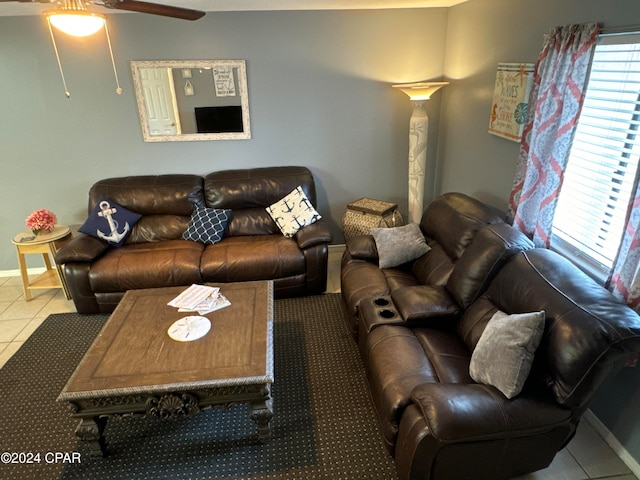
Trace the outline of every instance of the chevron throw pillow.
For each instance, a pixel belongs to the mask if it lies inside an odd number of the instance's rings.
[[[181,238],[209,245],[217,243],[221,241],[223,237],[229,221],[231,217],[231,209],[218,209],[205,208],[194,210],[191,217],[187,230],[183,234]]]

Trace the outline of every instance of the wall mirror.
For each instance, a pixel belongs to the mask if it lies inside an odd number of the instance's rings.
[[[185,61],[131,61],[131,68],[144,142],[218,140],[251,139],[245,60],[219,60],[197,61],[187,60]]]

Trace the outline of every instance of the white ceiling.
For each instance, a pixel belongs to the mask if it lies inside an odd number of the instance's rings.
[[[347,10],[370,9],[411,8],[424,8],[447,7],[468,1],[466,0],[143,0],[163,4],[177,6],[210,12],[223,11],[304,10]],[[32,3],[13,1],[1,1],[0,6],[0,16],[39,15],[45,10],[52,9],[54,5],[50,3]],[[109,10],[93,6],[97,10],[113,13],[120,12],[117,10]]]

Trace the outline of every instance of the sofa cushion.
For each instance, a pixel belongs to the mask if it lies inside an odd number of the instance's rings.
[[[209,173],[204,180],[204,188],[207,208],[227,208],[233,210],[233,215],[228,227],[226,236],[251,235],[269,235],[280,232],[265,209],[292,191],[295,187],[300,186],[312,205],[316,206],[316,193],[314,180],[309,168],[298,166],[279,167],[227,170]]]
[[[389,289],[389,291],[393,291],[404,288],[414,286],[419,284],[416,278],[409,269],[400,267],[381,269],[383,273]]]
[[[485,291],[493,277],[506,262],[510,258],[517,253],[534,247],[533,243],[522,233],[505,223],[485,226],[478,231],[473,240],[456,263],[446,285],[447,290],[464,310]]]
[[[265,208],[283,197],[296,187],[301,186],[305,194],[312,204],[316,206],[316,196],[315,185],[312,174],[308,168],[299,166],[285,166],[281,167],[274,167],[228,170],[213,172],[207,175],[204,180],[205,195],[207,207],[214,208],[228,208],[234,210],[258,207]]]
[[[102,293],[111,292],[124,292],[131,289],[152,288],[187,285],[203,282],[199,271],[200,259],[204,246],[198,243],[182,240],[173,240],[164,242],[129,244],[117,249],[110,249],[101,257],[92,263],[89,273],[89,280],[93,291]]]
[[[190,240],[208,245],[217,243],[222,240],[225,231],[231,215],[231,210],[227,209],[219,209],[203,208],[201,209],[195,209],[192,214],[189,224],[181,237],[185,240]]]
[[[256,235],[263,235],[282,234],[277,226],[264,207],[256,207],[233,210],[231,218],[229,222],[225,236]]]
[[[464,312],[461,319],[456,326],[457,334],[464,342],[469,350],[473,351],[489,321],[498,308],[490,299],[483,295],[469,306]]]
[[[497,311],[488,323],[473,352],[470,364],[470,375],[476,382],[494,386],[508,398],[512,398],[519,394],[529,374],[536,350],[541,340],[545,324],[545,312],[522,313],[509,315],[501,311]]]
[[[122,206],[143,216],[127,238],[126,243],[141,243],[180,239],[185,229],[194,208],[204,208],[203,181],[202,177],[194,175],[171,174],[151,176],[134,176],[103,179],[95,183],[89,191],[89,211],[92,211],[101,196],[107,197]]]
[[[186,229],[190,220],[189,216],[153,214],[143,216],[136,224],[126,242],[127,244],[134,243],[138,243],[157,242],[169,240],[179,240]]]
[[[204,281],[215,282],[228,282],[284,278],[299,275],[304,275],[306,271],[306,265],[304,253],[299,249],[295,240],[277,234],[273,235],[226,237],[219,243],[206,246],[200,262],[201,273]]]
[[[426,236],[437,241],[452,259],[456,260],[460,258],[478,230],[485,225],[499,223],[504,223],[504,214],[493,208],[479,201],[461,193],[447,193],[430,202],[422,217],[420,225]]]
[[[412,266],[412,272],[421,284],[435,286],[442,286],[446,285],[455,265],[449,256],[442,247],[436,241],[428,242],[431,249],[427,254],[415,260]]]
[[[265,208],[285,237],[293,237],[300,229],[317,221],[322,218],[313,206],[305,194],[301,186],[298,186],[280,200]]]
[[[101,195],[96,205],[89,215],[87,219],[78,231],[101,239],[116,247],[121,247],[131,232],[132,228],[141,217],[141,215],[131,211],[115,202]]]
[[[413,328],[411,330],[421,344],[425,355],[428,359],[437,375],[439,383],[473,383],[469,373],[469,366],[471,354],[464,343],[451,329],[443,328],[432,328],[428,326]]]
[[[370,230],[375,242],[378,255],[379,268],[391,268],[412,261],[428,252],[430,248],[427,244],[418,224],[409,224],[403,226],[392,228],[374,228]]]
[[[141,215],[177,215],[189,217],[194,208],[204,208],[203,181],[202,177],[194,175],[171,174],[169,175],[143,176],[135,176],[103,179],[95,183],[91,188],[89,194],[89,211],[96,205],[99,197],[104,196]]]

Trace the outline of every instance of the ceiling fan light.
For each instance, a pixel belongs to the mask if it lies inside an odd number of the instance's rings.
[[[105,24],[105,17],[99,14],[87,12],[59,11],[46,12],[46,14],[52,26],[66,34],[78,37],[83,37],[91,35],[99,31]]]

